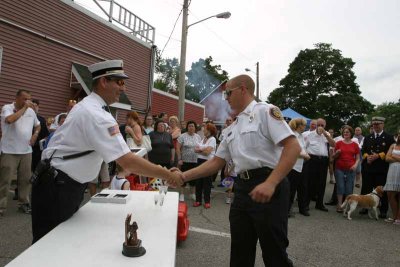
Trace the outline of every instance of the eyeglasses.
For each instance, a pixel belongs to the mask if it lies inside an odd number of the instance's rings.
[[[105,78],[109,81],[114,81],[116,82],[118,86],[123,86],[125,85],[125,81],[122,79],[107,78]]]
[[[325,127],[325,125],[321,124],[316,125],[319,127]]]
[[[372,123],[372,125],[379,125],[383,123],[381,122],[376,122]]]
[[[230,97],[233,91],[237,89],[241,88],[241,86],[239,86],[232,89],[228,89],[230,90],[226,89],[227,90],[223,91],[223,97],[225,100],[229,98],[227,97]]]

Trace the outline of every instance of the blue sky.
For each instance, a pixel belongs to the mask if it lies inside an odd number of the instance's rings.
[[[400,97],[400,18],[400,0],[383,0],[379,1],[365,0],[338,0],[334,1],[316,0],[246,0],[192,0],[189,9],[189,24],[210,16],[229,10],[233,15],[228,19],[210,19],[189,28],[186,69],[190,68],[191,63],[212,55],[215,64],[219,64],[228,72],[231,77],[245,72],[245,68],[255,69],[256,61],[260,63],[260,87],[261,97],[264,101],[271,91],[279,85],[279,81],[287,74],[288,67],[301,49],[312,48],[315,43],[322,42],[331,43],[335,49],[341,50],[343,56],[352,58],[356,63],[354,69],[362,96],[375,105],[390,101],[396,102]],[[116,0],[121,4],[156,28],[156,44],[160,50],[164,47],[183,4],[183,0]],[[172,37],[164,51],[163,57],[180,58],[181,19],[179,19]],[[79,4],[98,14],[102,14],[92,0],[74,0]],[[254,73],[248,73],[255,78]]]

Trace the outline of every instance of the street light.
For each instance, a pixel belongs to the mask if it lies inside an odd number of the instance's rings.
[[[187,24],[188,12],[188,0],[184,0],[183,8],[182,27],[181,49],[180,62],[179,83],[178,87],[179,93],[179,119],[181,122],[184,121],[184,116],[185,94],[185,70],[186,58],[187,36],[189,27],[209,19],[214,17],[227,19],[231,16],[231,12],[225,12],[214,15],[201,20],[196,22],[189,25]]]
[[[256,65],[256,73],[255,71],[256,77],[256,96],[258,100],[259,98],[259,62],[257,62]],[[254,73],[251,69],[247,68],[245,68],[245,71],[248,72],[252,72]]]

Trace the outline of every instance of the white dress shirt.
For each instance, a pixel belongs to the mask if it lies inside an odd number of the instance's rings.
[[[58,128],[48,144],[48,148],[43,151],[42,158],[48,158],[56,151],[51,162],[52,166],[66,173],[73,179],[81,183],[89,182],[98,176],[103,160],[107,163],[113,161],[130,152],[130,150],[119,131],[118,124],[111,114],[106,111],[101,107],[107,105],[100,96],[93,92],[72,108],[63,125]],[[90,150],[95,151],[79,158],[64,160],[57,157],[69,155]]]
[[[254,100],[237,116],[237,120],[232,125],[226,136],[220,144],[216,154],[217,156],[226,160],[227,162],[232,158],[235,168],[235,172],[239,173],[246,170],[255,169],[263,167],[268,167],[274,169],[278,163],[282,152],[282,147],[278,144],[287,137],[294,135],[287,123],[282,119],[273,116],[273,111],[278,111],[276,107],[270,104],[264,103],[258,103]]]
[[[306,149],[308,153],[308,154],[318,156],[324,156],[328,157],[328,148],[327,143],[328,145],[328,141],[326,138],[323,134],[319,135],[318,135],[316,131],[312,131],[307,137],[305,140]]]

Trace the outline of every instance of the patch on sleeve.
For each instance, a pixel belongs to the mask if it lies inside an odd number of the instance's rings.
[[[120,131],[118,126],[117,124],[107,129],[111,137],[112,136],[113,136],[119,133],[120,133]]]
[[[277,107],[274,107],[270,108],[270,114],[274,119],[278,120],[282,120],[284,119],[282,114],[279,108]]]

